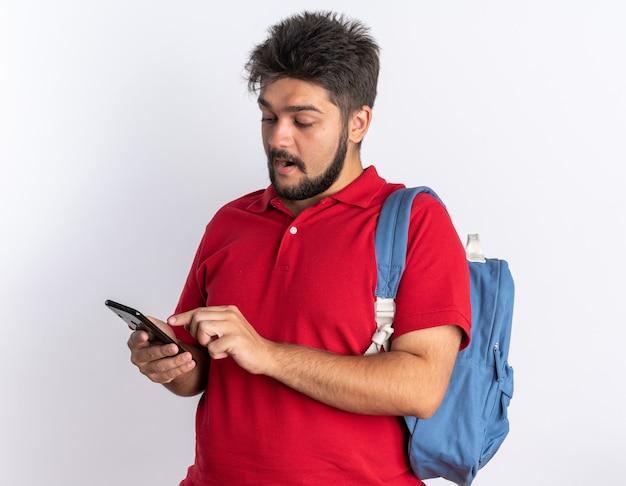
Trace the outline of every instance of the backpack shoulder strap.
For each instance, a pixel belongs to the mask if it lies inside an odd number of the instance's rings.
[[[443,205],[442,201],[433,190],[425,186],[399,189],[391,194],[384,203],[379,216],[375,237],[375,246],[378,277],[376,291],[375,315],[377,324],[377,329],[372,337],[372,341],[365,354],[374,354],[389,349],[390,338],[393,331],[393,319],[395,312],[395,300],[401,276],[405,266],[408,240],[408,232],[413,200],[416,195],[422,192],[431,194]]]

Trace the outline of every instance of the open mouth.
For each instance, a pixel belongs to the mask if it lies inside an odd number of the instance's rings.
[[[297,166],[299,168],[299,164],[295,161],[291,159],[279,157],[274,158],[274,163],[279,166],[284,168]]]
[[[284,169],[297,168],[306,173],[304,165],[301,160],[296,157],[289,154],[285,151],[276,150],[271,152],[269,158],[273,166],[277,168]]]
[[[272,162],[277,165],[279,165],[285,167],[296,165],[295,161],[294,163],[294,158],[290,156],[285,153],[275,153],[271,158]]]

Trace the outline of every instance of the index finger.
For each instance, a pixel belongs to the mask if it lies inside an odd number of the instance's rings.
[[[168,325],[173,326],[185,326],[191,323],[193,316],[197,309],[192,310],[170,316],[166,321]]]
[[[147,332],[143,330],[134,330],[130,335],[127,341],[127,344],[130,349],[133,350],[136,348],[150,346],[149,340],[149,336]]]
[[[220,311],[228,307],[229,306],[211,306],[207,307],[201,307],[177,314],[170,316],[166,321],[168,325],[173,326],[184,326],[188,330],[189,325],[193,323],[194,318],[198,313]]]

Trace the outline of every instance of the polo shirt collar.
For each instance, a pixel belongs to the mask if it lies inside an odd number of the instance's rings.
[[[365,169],[363,173],[349,185],[337,193],[328,197],[328,199],[334,199],[343,203],[361,207],[368,207],[375,196],[385,186],[386,181],[379,176],[374,166],[370,166]],[[248,206],[248,211],[260,213],[272,206],[277,207],[283,207],[282,203],[276,194],[271,184],[263,191],[262,195]]]

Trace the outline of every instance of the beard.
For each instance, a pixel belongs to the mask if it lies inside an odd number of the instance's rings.
[[[331,163],[327,169],[321,174],[314,178],[306,177],[306,168],[304,162],[299,158],[290,154],[283,150],[272,149],[269,153],[268,158],[268,165],[270,181],[277,195],[282,199],[290,201],[299,201],[309,199],[323,193],[331,187],[337,180],[344,166],[347,150],[348,135],[346,133],[339,142],[337,150]],[[277,183],[274,168],[274,159],[281,158],[296,166],[305,176],[305,177],[297,186],[281,186]]]

